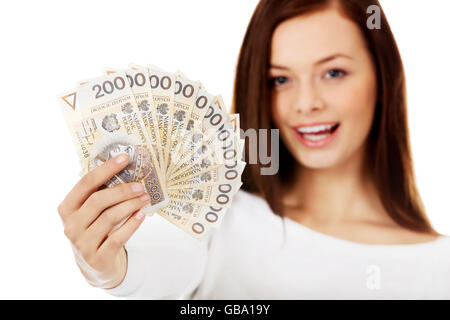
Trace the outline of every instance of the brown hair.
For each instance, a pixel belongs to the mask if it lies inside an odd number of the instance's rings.
[[[409,139],[406,108],[406,93],[405,78],[402,61],[393,35],[378,0],[261,0],[254,12],[247,29],[238,59],[234,88],[233,111],[240,114],[241,129],[267,129],[276,128],[272,120],[271,103],[271,90],[269,85],[268,72],[270,64],[271,38],[275,28],[283,21],[296,16],[325,9],[336,4],[343,14],[358,25],[365,39],[366,45],[375,63],[377,72],[379,101],[376,107],[371,131],[368,137],[368,146],[367,165],[371,172],[375,186],[386,211],[399,225],[412,230],[437,234],[427,218],[415,182]],[[280,140],[280,167],[277,175],[260,175],[261,164],[248,164],[242,176],[243,184],[242,189],[262,196],[276,214],[283,216],[283,207],[281,201],[282,183],[289,185],[292,181],[292,174],[297,162]],[[367,9],[371,5],[377,5],[380,9],[380,29],[370,29],[366,27]],[[245,151],[247,160],[250,153],[247,142]]]

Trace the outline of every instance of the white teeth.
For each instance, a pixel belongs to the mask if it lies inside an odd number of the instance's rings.
[[[318,141],[326,138],[331,135],[328,132],[327,134],[317,135],[311,135],[305,134],[303,137],[308,140],[314,141]]]
[[[322,131],[326,130],[329,130],[334,126],[330,124],[331,125],[320,125],[307,127],[303,127],[296,129],[301,133],[313,133]]]

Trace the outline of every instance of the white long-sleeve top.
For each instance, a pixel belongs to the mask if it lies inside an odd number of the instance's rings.
[[[158,216],[147,218],[126,245],[128,256],[128,269],[123,282],[115,288],[104,290],[112,295],[131,298],[164,299],[381,299],[450,299],[450,237],[441,237],[434,241],[417,244],[395,245],[377,245],[363,244],[332,237],[306,227],[288,218],[282,219],[273,213],[266,201],[259,197],[241,190],[237,194],[220,227],[204,243],[196,240]]]

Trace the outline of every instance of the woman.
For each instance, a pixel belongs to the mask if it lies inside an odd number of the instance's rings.
[[[275,212],[285,211],[285,215],[308,225],[320,224],[323,229],[335,219],[347,218],[356,223],[347,230],[327,230],[357,241],[373,243],[397,243],[420,242],[437,236],[426,217],[415,186],[407,128],[405,82],[401,59],[384,14],[381,14],[381,29],[369,30],[366,25],[366,9],[373,4],[379,6],[377,1],[266,1],[256,12],[245,38],[237,71],[235,91],[235,111],[241,115],[243,128],[279,128],[282,136],[280,174],[276,176],[260,176],[258,164],[246,171],[244,189],[261,192]],[[323,7],[336,9],[312,15]],[[321,132],[315,124],[324,124],[329,126]],[[271,52],[267,48],[271,37],[272,41]],[[325,197],[328,201],[314,201]]]
[[[65,223],[67,236],[71,239],[80,269],[91,284],[118,296],[156,298],[308,299],[433,298],[450,298],[450,239],[438,234],[428,221],[415,186],[408,137],[404,75],[399,54],[385,17],[381,11],[381,29],[367,29],[367,7],[380,4],[373,0],[262,0],[256,9],[249,25],[239,57],[235,85],[234,108],[241,116],[241,128],[279,129],[281,134],[280,169],[276,176],[261,176],[259,165],[249,165],[243,176],[243,190],[238,193],[220,228],[205,243],[199,243],[178,232],[163,232],[153,223],[144,224],[134,235],[143,218],[131,219],[105,241],[100,250],[92,247],[95,239],[102,239],[121,218],[146,204],[138,199],[143,190],[134,190],[128,185],[96,192],[98,187],[126,165],[126,158],[118,157],[93,171],[76,186],[58,208]],[[133,239],[123,246],[134,233]]]

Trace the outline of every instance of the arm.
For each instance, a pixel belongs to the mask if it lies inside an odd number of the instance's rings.
[[[208,257],[208,239],[202,242],[192,238],[159,216],[155,216],[147,219],[126,246],[126,250],[128,255],[127,272],[124,279],[117,287],[104,290],[110,294],[116,296],[138,299],[142,298],[153,299],[176,299],[184,297],[192,293],[202,280]]]

